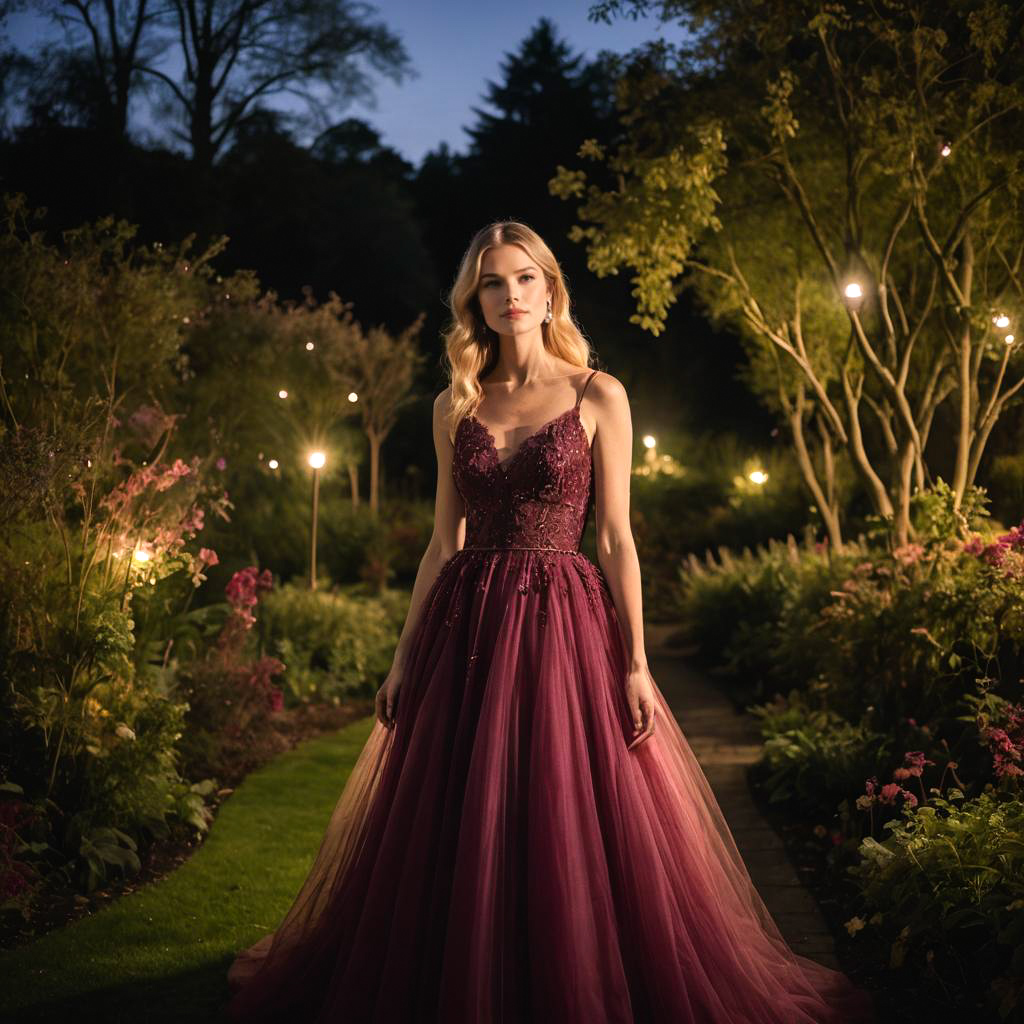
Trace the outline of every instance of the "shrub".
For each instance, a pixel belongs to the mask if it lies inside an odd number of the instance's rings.
[[[943,798],[935,788],[927,806],[904,805],[901,817],[887,822],[888,837],[880,842],[868,835],[860,845],[861,862],[847,868],[860,886],[863,909],[847,923],[847,929],[879,944],[891,969],[905,968],[935,987],[987,994],[993,1016],[1005,1021],[1021,1009],[1024,978],[1024,804],[1016,793],[997,792],[991,785],[975,799],[967,799],[959,788],[951,788]]]
[[[408,606],[408,595],[398,595],[394,601],[383,602],[375,597],[324,591],[311,591],[301,585],[287,584],[268,596],[262,608],[260,636],[263,649],[278,657],[285,667],[282,682],[288,703],[329,701],[336,703],[347,697],[368,697],[374,694],[390,668],[401,625],[396,612]]]

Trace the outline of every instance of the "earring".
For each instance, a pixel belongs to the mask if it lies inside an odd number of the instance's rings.
[[[547,301],[547,312],[545,317],[543,321],[545,324],[550,323],[553,318],[551,301],[549,298]]]

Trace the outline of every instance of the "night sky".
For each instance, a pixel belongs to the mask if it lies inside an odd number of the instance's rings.
[[[592,58],[602,49],[625,52],[657,36],[680,42],[685,33],[676,25],[661,26],[653,19],[616,18],[611,24],[588,21],[589,0],[526,0],[513,4],[482,4],[477,0],[446,0],[428,5],[419,0],[389,0],[376,6],[378,17],[402,37],[418,76],[399,85],[378,75],[376,110],[359,103],[338,112],[338,119],[352,115],[368,121],[381,133],[382,141],[416,164],[443,140],[457,153],[466,150],[467,138],[462,127],[475,121],[472,108],[481,104],[487,81],[500,79],[500,65],[506,53],[514,52],[542,16],[547,16],[575,52]],[[19,49],[29,49],[42,35],[59,35],[59,31],[38,15],[22,14],[12,16],[6,30]],[[172,145],[161,126],[154,123],[143,103],[133,108],[132,125],[137,138]],[[267,105],[288,107],[291,99],[283,95]]]

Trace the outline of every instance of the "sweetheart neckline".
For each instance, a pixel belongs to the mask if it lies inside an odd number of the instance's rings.
[[[574,406],[562,412],[543,424],[522,441],[513,454],[503,461],[498,458],[496,441],[489,427],[471,413],[467,415],[466,419],[472,419],[487,435],[495,464],[503,476],[507,476],[507,468],[530,442],[556,423],[574,412],[589,455],[591,448],[591,443],[586,430],[579,416],[580,403],[578,401]]]

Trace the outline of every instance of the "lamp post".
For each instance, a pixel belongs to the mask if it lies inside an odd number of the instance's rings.
[[[657,457],[656,444],[656,438],[650,434],[645,434],[642,439],[642,443],[645,449],[644,456],[646,471],[648,474],[655,472],[655,465]]]
[[[316,542],[318,511],[319,477],[319,471],[326,463],[326,454],[320,451],[314,451],[308,456],[308,461],[313,470],[312,491],[311,555],[310,568],[310,589],[315,591],[317,583],[316,560],[317,546]]]

